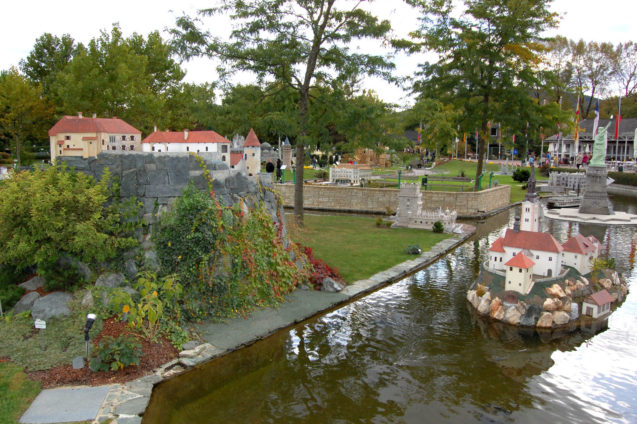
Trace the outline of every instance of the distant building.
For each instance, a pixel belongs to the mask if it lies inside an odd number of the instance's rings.
[[[243,145],[243,149],[246,173],[251,176],[260,174],[261,168],[261,144],[253,129],[251,128],[247,136]]]
[[[166,152],[175,152],[210,153],[219,161],[224,162],[230,166],[230,141],[216,132],[211,130],[205,131],[191,131],[185,130],[180,132],[162,131],[155,131],[142,141],[142,150],[145,152],[153,152],[157,153]]]
[[[533,286],[533,268],[535,264],[529,257],[522,252],[518,252],[512,259],[505,263],[506,268],[505,277],[505,290],[510,291],[516,291],[524,294],[528,294]]]
[[[587,274],[591,272],[594,262],[598,257],[601,250],[601,243],[593,236],[585,237],[581,234],[577,234],[562,245],[564,249],[562,253],[562,264],[573,267],[581,274]]]
[[[50,139],[50,149],[51,161],[60,156],[77,156],[85,158],[94,157],[99,153],[106,150],[121,151],[141,151],[141,132],[121,119],[115,118],[86,118],[80,113],[76,116],[63,116],[48,132]]]

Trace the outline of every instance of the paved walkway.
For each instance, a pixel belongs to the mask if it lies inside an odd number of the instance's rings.
[[[94,387],[74,387],[43,390],[20,420],[21,423],[46,424],[90,420],[97,424],[112,418],[111,424],[140,424],[155,384],[188,370],[195,366],[253,343],[287,327],[361,297],[396,281],[432,263],[461,244],[475,232],[475,227],[462,223],[462,232],[440,242],[414,259],[404,262],[364,280],[357,281],[337,293],[330,293],[299,289],[289,295],[286,302],[275,308],[270,308],[256,311],[247,318],[237,318],[224,323],[200,323],[194,327],[205,342],[181,352],[178,358],[162,366],[149,375],[125,384]]]

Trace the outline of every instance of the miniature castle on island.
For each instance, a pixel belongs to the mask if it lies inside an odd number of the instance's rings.
[[[567,324],[579,318],[581,313],[595,318],[609,313],[611,303],[623,299],[628,290],[615,271],[605,269],[605,279],[590,275],[601,252],[601,243],[593,236],[575,235],[561,245],[551,234],[540,231],[543,209],[535,188],[535,170],[531,164],[531,174],[520,217],[516,217],[513,229],[509,229],[490,246],[488,259],[484,264],[481,275],[467,295],[468,300],[480,315],[488,315],[492,318],[509,324],[545,328]]]

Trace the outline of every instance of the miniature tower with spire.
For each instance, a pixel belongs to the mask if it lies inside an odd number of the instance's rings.
[[[528,231],[539,232],[542,215],[542,207],[537,193],[535,187],[536,183],[535,176],[535,171],[534,164],[531,162],[531,174],[529,179],[527,192],[524,200],[522,203],[522,209],[520,227],[521,230]]]

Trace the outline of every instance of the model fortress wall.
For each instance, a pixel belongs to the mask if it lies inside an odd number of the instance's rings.
[[[399,202],[393,227],[401,227],[427,229],[432,229],[435,222],[440,221],[443,225],[446,231],[452,231],[455,225],[457,213],[454,211],[450,212],[448,209],[443,212],[441,209],[430,211],[422,209],[422,194],[420,190],[420,186],[416,184],[407,183],[402,185],[398,196]]]

